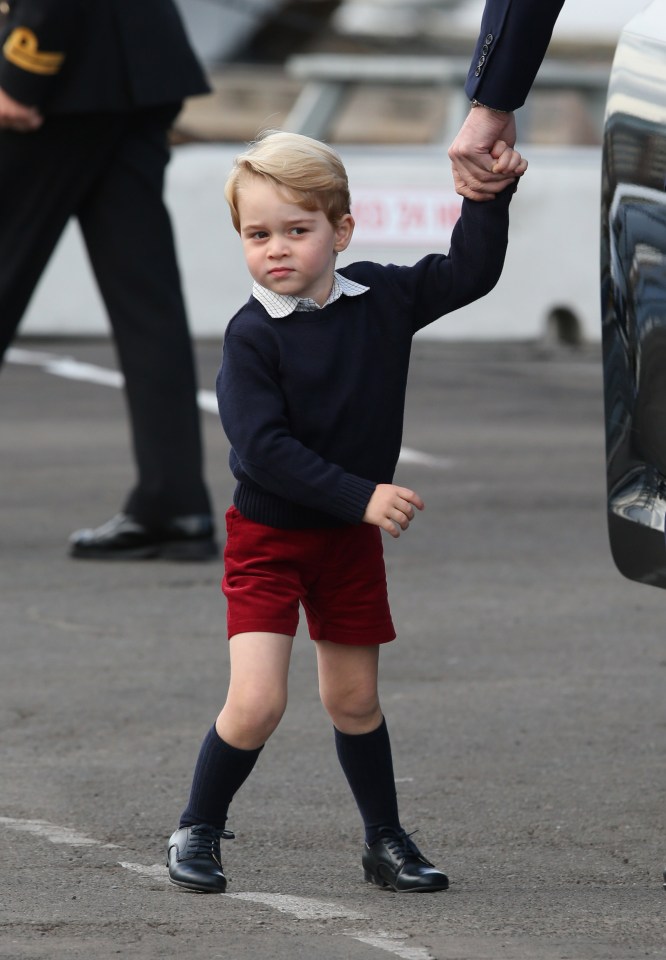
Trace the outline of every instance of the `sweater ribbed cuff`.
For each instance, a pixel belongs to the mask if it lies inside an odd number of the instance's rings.
[[[376,483],[356,476],[352,474],[344,474],[334,504],[334,513],[348,523],[357,523],[361,522],[369,501],[376,487]]]

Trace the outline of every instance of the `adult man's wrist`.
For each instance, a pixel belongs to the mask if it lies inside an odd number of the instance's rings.
[[[480,102],[476,99],[472,99],[470,103],[471,103],[471,108],[482,107],[496,113],[503,114],[507,114],[513,111],[509,111],[487,105]]]

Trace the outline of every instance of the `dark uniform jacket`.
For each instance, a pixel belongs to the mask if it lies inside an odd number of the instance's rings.
[[[172,0],[10,0],[10,11],[0,35],[0,86],[14,99],[48,113],[122,111],[182,101],[185,97],[208,92],[209,88],[201,67],[189,43],[181,18]]]
[[[517,109],[524,104],[547,49],[555,23],[565,0],[487,0],[480,32],[465,88],[468,97],[495,108],[510,111]]]

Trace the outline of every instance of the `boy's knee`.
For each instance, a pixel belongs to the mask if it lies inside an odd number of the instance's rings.
[[[356,732],[374,728],[381,722],[382,714],[376,689],[373,685],[371,689],[359,689],[335,691],[321,694],[322,703],[337,728],[344,732]]]
[[[278,726],[286,709],[286,700],[281,697],[259,697],[251,695],[250,696],[238,697],[228,700],[223,712],[225,719],[225,727],[232,727],[237,740],[263,742],[267,740]]]

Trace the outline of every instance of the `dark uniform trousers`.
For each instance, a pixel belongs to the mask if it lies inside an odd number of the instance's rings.
[[[162,198],[165,170],[169,157],[167,131],[180,105],[149,107],[125,113],[49,115],[40,129],[34,133],[0,132],[0,358],[10,344],[36,285],[70,217],[78,218],[90,261],[111,322],[120,363],[124,374],[139,480],[123,509],[149,524],[171,516],[212,512],[203,479],[202,448],[196,397],[196,376],[169,215]]]

